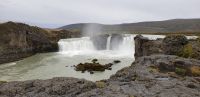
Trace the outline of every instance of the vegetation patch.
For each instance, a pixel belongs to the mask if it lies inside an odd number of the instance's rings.
[[[175,69],[175,73],[179,75],[183,75],[182,76],[186,75],[187,70],[185,69],[176,67]]]
[[[148,68],[149,72],[153,73],[158,72],[159,72],[159,71],[158,67],[151,65],[153,66],[149,66]]]
[[[0,84],[5,83],[7,83],[7,81],[0,81]]]
[[[106,83],[101,81],[98,81],[95,83],[98,88],[104,88],[106,85]]]
[[[200,37],[196,38],[198,39],[193,40],[187,44],[185,45],[184,46],[180,51],[180,53],[179,51],[176,55],[181,57],[188,58],[200,59],[199,55],[200,55],[199,51],[200,49],[199,50],[200,46]]]
[[[193,49],[191,44],[188,44],[184,46],[184,47],[178,55],[185,58],[192,58],[190,57],[194,56],[194,54]]]
[[[200,76],[200,67],[198,66],[193,66],[189,69],[191,70],[191,74],[194,76]]]

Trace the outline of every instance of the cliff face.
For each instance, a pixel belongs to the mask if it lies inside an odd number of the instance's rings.
[[[35,27],[20,23],[8,22],[6,23],[0,24],[0,63],[10,62],[11,61],[15,61],[25,57],[27,57],[36,53],[45,52],[49,52],[56,51],[58,50],[58,46],[57,41],[62,38],[64,38],[73,37],[71,32],[63,30],[55,31],[48,31],[44,29],[37,27]]]
[[[162,39],[154,40],[150,40],[147,38],[142,36],[142,35],[138,35],[134,38],[135,42],[135,58],[137,59],[138,57],[147,56],[153,54],[159,54],[163,53],[162,44]]]

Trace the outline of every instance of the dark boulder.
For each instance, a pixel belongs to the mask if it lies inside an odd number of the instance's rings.
[[[78,64],[76,67],[75,65],[75,70],[78,71],[82,71],[83,72],[88,71],[92,74],[94,73],[91,71],[105,71],[106,69],[109,70],[110,70],[110,69],[113,64],[111,63],[103,65],[102,65],[98,63],[83,63],[85,64],[82,63]]]
[[[115,60],[112,62],[116,64],[122,62],[119,60]]]
[[[75,70],[78,71],[82,71],[83,72],[87,71],[91,73],[89,74],[93,74],[94,72],[92,71],[105,71],[107,68],[107,70],[111,70],[111,68],[113,64],[111,63],[110,63],[103,65],[97,62],[99,61],[97,59],[93,59],[92,62],[93,63],[87,63],[89,62],[83,63],[79,63],[76,67],[75,65]]]
[[[94,59],[93,58],[92,63],[96,63],[98,60],[99,59]]]

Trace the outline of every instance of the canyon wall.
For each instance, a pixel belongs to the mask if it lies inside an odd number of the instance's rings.
[[[79,33],[74,33],[64,30],[51,30],[43,29],[38,27],[26,25],[26,24],[10,22],[5,23],[1,24],[0,25],[0,64],[3,63],[14,61],[30,56],[36,53],[49,52],[59,51],[58,50],[58,45],[57,43],[59,39],[63,38],[78,37]]]

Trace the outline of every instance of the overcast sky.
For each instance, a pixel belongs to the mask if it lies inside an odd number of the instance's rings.
[[[130,23],[133,22],[149,21],[162,20],[180,18],[200,18],[200,0],[0,0],[0,22],[13,21],[22,22],[43,27],[53,27],[53,28],[69,24],[78,23],[88,22],[108,24]]]

